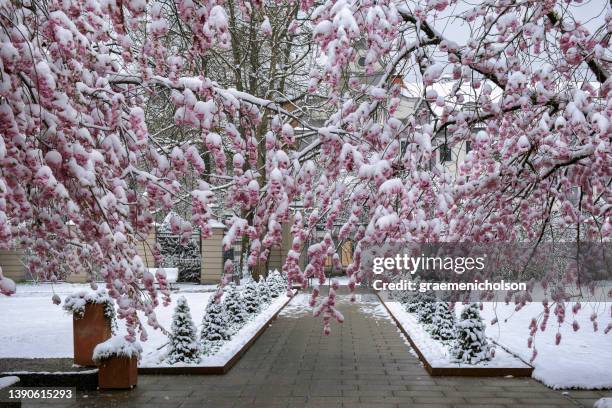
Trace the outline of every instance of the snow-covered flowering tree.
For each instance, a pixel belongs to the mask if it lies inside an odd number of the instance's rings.
[[[478,304],[472,303],[464,308],[461,313],[459,321],[456,324],[456,339],[452,347],[451,353],[456,361],[469,364],[474,364],[491,359],[494,350],[487,340],[485,333],[485,324],[480,315]]]
[[[245,285],[243,290],[242,297],[244,303],[244,307],[247,314],[251,315],[255,314],[259,312],[261,308],[261,302],[258,284],[254,281],[250,281]]]
[[[310,276],[325,281],[325,261],[339,251],[338,243],[350,240],[354,245],[353,262],[345,269],[352,289],[367,276],[360,263],[365,248],[399,238],[412,242],[528,242],[535,247],[560,235],[577,241],[609,241],[612,230],[610,211],[610,29],[612,13],[604,0],[594,21],[580,21],[571,1],[483,2],[458,8],[455,1],[388,1],[320,2],[287,0],[228,3],[186,1],[44,2],[3,2],[0,7],[0,247],[20,245],[30,248],[29,271],[54,281],[64,271],[97,273],[104,279],[110,296],[118,301],[118,317],[126,320],[130,341],[147,335],[137,311],[142,311],[151,327],[158,328],[155,312],[160,293],[167,304],[169,293],[161,270],[155,280],[136,247],[152,231],[155,215],[178,206],[190,209],[191,217],[173,217],[171,228],[175,234],[189,237],[194,229],[208,238],[219,207],[234,210],[224,241],[225,249],[242,242],[246,266],[256,271],[268,262],[272,248],[281,244],[283,226],[288,225],[293,239],[283,269],[292,284],[305,284]],[[568,282],[590,290],[595,286],[571,268],[546,278],[552,312],[561,313],[555,304],[569,301]],[[471,149],[452,171],[431,158],[468,143]],[[420,110],[400,120],[400,105],[406,97],[417,97]],[[317,224],[331,229],[339,222],[338,236],[316,236]],[[610,331],[610,306],[594,316]],[[0,293],[11,294],[15,284],[0,275]],[[467,35],[445,35],[447,27],[461,27]],[[300,255],[308,255],[308,266],[300,268]],[[530,297],[519,293],[518,304]],[[324,304],[334,304],[331,292]]]
[[[201,350],[206,355],[214,354],[218,349],[222,343],[230,338],[230,322],[225,309],[222,303],[216,301],[214,297],[212,297],[206,308],[203,318],[200,334]]]
[[[180,296],[177,300],[171,328],[169,350],[167,360],[171,365],[178,362],[193,363],[199,362],[200,347],[197,340],[197,331],[192,319],[190,309],[184,296]]]
[[[234,329],[238,329],[245,323],[248,316],[245,307],[244,301],[240,291],[236,289],[235,283],[231,283],[223,300],[223,305],[225,309],[231,325],[233,325]]]
[[[454,311],[450,309],[448,303],[444,302],[437,302],[431,320],[431,324],[429,327],[429,331],[432,337],[433,338],[439,340],[451,340],[455,338],[456,334],[456,321]]]

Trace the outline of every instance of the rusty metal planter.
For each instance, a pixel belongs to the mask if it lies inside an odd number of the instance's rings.
[[[137,385],[138,371],[137,365],[138,361],[137,357],[116,356],[100,361],[99,365],[98,382],[100,389],[131,389]]]
[[[105,315],[105,311],[104,304],[99,304],[89,303],[85,305],[85,309],[82,317],[73,314],[73,331],[74,353],[74,363],[83,366],[95,366],[92,357],[95,346],[109,339],[112,335],[111,322]]]

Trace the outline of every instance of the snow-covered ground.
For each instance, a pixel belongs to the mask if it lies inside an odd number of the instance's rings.
[[[0,378],[0,390],[4,388],[10,387],[16,384],[20,381],[18,377],[14,376],[8,376]]]
[[[350,280],[349,277],[345,276],[334,276],[332,277],[328,277],[325,283],[321,286],[330,286],[333,280],[337,281],[340,287],[341,286],[348,286]],[[313,278],[311,283],[316,283],[316,282],[315,278],[314,280]],[[357,284],[358,287],[361,284]]]
[[[593,408],[612,408],[612,398],[602,398],[598,400],[597,400],[594,405]]]
[[[605,334],[604,330],[610,318],[604,315],[599,324],[599,330],[595,333],[589,317],[594,310],[601,313],[606,306],[610,307],[609,303],[583,303],[580,311],[574,316],[581,328],[575,333],[572,328],[573,316],[571,310],[567,311],[565,323],[558,328],[556,317],[551,313],[547,328],[544,332],[538,331],[535,337],[534,345],[538,352],[537,357],[532,364],[535,368],[532,376],[552,388],[572,388],[599,389],[612,387],[612,332]],[[522,311],[514,312],[514,306],[500,303],[485,303],[482,315],[487,324],[486,335],[528,362],[531,358],[533,350],[526,347],[531,318],[540,316],[543,307],[538,303],[529,304]],[[555,336],[559,330],[562,336],[560,345],[555,345]],[[496,315],[499,323],[493,325],[489,324]]]
[[[299,318],[312,313],[312,309],[309,305],[310,294],[299,293],[294,296],[290,303],[280,312],[279,316],[287,317],[292,318]]]
[[[464,367],[501,368],[528,368],[527,364],[502,349],[496,349],[495,355],[490,361],[482,362],[477,365],[470,365],[453,362],[448,347],[442,343],[431,338],[430,334],[426,331],[413,314],[406,312],[402,304],[398,302],[386,302],[387,307],[400,323],[420,351],[428,362],[433,368]]]
[[[63,299],[67,295],[76,291],[90,289],[88,284],[67,284],[63,283],[54,285],[46,284],[34,285],[28,284],[18,285],[17,293],[11,297],[0,296],[0,358],[56,358],[73,356],[72,321],[72,316],[66,313],[61,306],[52,305],[51,298],[53,291]],[[186,297],[196,326],[201,322],[207,303],[213,292],[197,292],[190,290],[183,292],[178,284],[178,293]],[[172,303],[166,307],[160,305],[156,311],[158,320],[165,328],[169,329],[171,324],[173,311],[178,294],[174,293],[172,297]],[[161,331],[146,327],[149,338],[143,345],[145,352],[152,347],[157,347],[166,342],[167,338]],[[192,289],[193,285],[189,285],[188,289]]]

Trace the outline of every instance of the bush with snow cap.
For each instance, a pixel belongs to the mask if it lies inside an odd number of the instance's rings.
[[[238,329],[244,325],[248,317],[242,297],[241,292],[236,287],[235,283],[231,282],[223,301],[223,305],[226,311],[230,324],[234,326],[234,329]]]
[[[243,299],[245,307],[246,312],[251,315],[257,314],[261,308],[261,302],[257,282],[251,281],[246,284],[243,290]]]
[[[270,296],[273,298],[279,297],[281,294],[285,292],[287,287],[287,283],[282,274],[278,270],[274,270],[268,274],[266,281],[270,290]]]
[[[432,323],[433,316],[435,312],[436,302],[435,297],[424,296],[418,306],[418,308],[416,311],[417,318],[419,322],[425,325],[428,325]]]
[[[105,289],[98,289],[96,290],[84,290],[73,293],[67,296],[64,301],[63,309],[78,319],[83,317],[85,312],[85,306],[88,304],[102,304],[104,307],[104,315],[111,323],[111,327],[115,333],[117,327],[115,307],[114,302]]]
[[[454,339],[456,335],[455,318],[454,310],[450,309],[448,303],[444,302],[437,302],[431,319],[431,323],[429,326],[429,331],[432,337],[437,340],[449,340]]]
[[[485,333],[485,324],[480,315],[478,304],[474,303],[465,307],[461,313],[459,321],[456,324],[457,329],[455,342],[451,348],[451,353],[454,359],[459,363],[476,364],[480,362],[489,360],[493,357],[494,351],[487,339]]]
[[[218,349],[222,343],[230,338],[230,333],[229,320],[223,304],[215,300],[215,297],[212,297],[206,308],[205,315],[204,313],[200,335],[200,340],[203,354],[207,355],[214,354]]]
[[[404,305],[405,310],[410,313],[417,313],[422,308],[425,303],[430,303],[435,301],[435,297],[431,293],[425,292],[418,292],[411,297],[407,299],[407,301]]]
[[[264,276],[260,274],[259,279],[259,280],[257,284],[258,292],[261,305],[264,306],[270,303],[271,299],[271,292],[266,280]]]
[[[199,362],[200,348],[197,339],[197,332],[191,316],[190,309],[184,296],[178,298],[173,317],[170,336],[170,350],[168,354],[167,361],[172,364],[179,362],[190,363],[195,363]]]
[[[3,276],[2,272],[2,268],[0,266],[0,294],[6,295],[8,296],[14,294],[16,290],[16,286],[13,280],[9,278]]]
[[[114,336],[104,342],[97,345],[94,349],[92,358],[97,365],[106,360],[114,357],[135,358],[139,359],[142,352],[142,348],[139,342],[130,342],[122,335],[120,336]]]

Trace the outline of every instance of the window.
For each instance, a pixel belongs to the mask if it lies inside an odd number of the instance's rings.
[[[466,154],[470,152],[472,150],[471,145],[471,141],[467,140],[469,141],[466,141]]]
[[[362,67],[365,66],[366,58],[364,56],[360,56],[362,57],[359,57],[358,61],[358,65]]]
[[[404,139],[400,141],[400,157],[403,157],[406,151],[407,147],[407,140]]]
[[[440,162],[447,162],[452,160],[452,155],[451,148],[445,143],[440,146]]]

